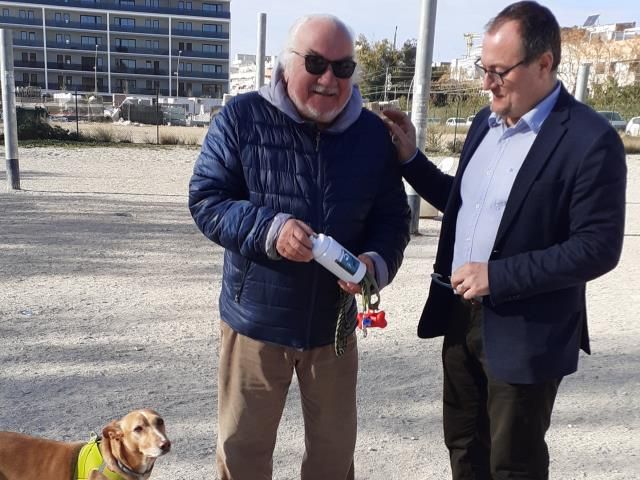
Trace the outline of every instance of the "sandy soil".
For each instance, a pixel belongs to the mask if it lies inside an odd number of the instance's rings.
[[[157,463],[152,478],[159,480],[214,478],[217,334],[218,330],[217,298],[220,286],[222,251],[196,231],[186,207],[187,184],[198,149],[190,148],[33,148],[20,150],[22,192],[5,193],[4,159],[0,164],[0,410],[0,430],[13,430],[56,439],[79,440],[135,407],[151,406],[164,415],[174,449]],[[640,384],[638,380],[640,323],[636,320],[640,294],[633,286],[640,273],[640,156],[630,156],[627,232],[621,266],[588,286],[593,356],[582,356],[580,371],[563,381],[548,438],[552,460],[551,479],[632,480],[640,476]],[[389,327],[360,340],[359,435],[356,453],[357,478],[380,480],[450,479],[447,454],[442,442],[440,340],[421,341],[415,336],[416,322],[423,305],[439,227],[436,221],[422,220],[421,235],[413,238],[395,283],[383,292],[382,301],[391,322]],[[299,397],[294,383],[280,430],[274,461],[274,479],[296,479],[304,446]]]

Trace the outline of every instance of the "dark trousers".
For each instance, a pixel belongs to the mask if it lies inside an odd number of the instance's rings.
[[[548,451],[544,438],[549,425],[555,398],[561,378],[537,384],[510,384],[492,377],[487,365],[482,336],[482,307],[462,301],[457,301],[450,328],[445,337],[443,349],[444,384],[443,403],[445,445],[449,449],[453,480],[500,480],[507,479],[530,480],[547,480],[549,460]]]

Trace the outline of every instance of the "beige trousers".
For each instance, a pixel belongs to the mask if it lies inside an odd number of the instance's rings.
[[[302,461],[301,480],[354,480],[353,458],[356,439],[357,416],[356,405],[356,386],[358,363],[358,354],[355,334],[350,337],[344,355],[336,358],[333,345],[303,351],[257,341],[237,333],[222,321],[221,328],[218,383],[218,437],[216,459],[219,480],[272,480],[272,457],[279,425],[294,370],[297,376],[300,390],[305,430],[305,453]]]

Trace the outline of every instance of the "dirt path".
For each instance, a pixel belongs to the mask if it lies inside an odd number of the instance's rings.
[[[217,330],[217,298],[220,285],[222,251],[196,231],[186,207],[186,192],[196,148],[33,148],[20,150],[22,192],[5,194],[4,158],[0,161],[0,429],[76,441],[131,409],[147,405],[165,416],[174,451],[158,461],[153,480],[214,478]],[[592,283],[588,288],[593,355],[581,357],[581,370],[562,383],[549,436],[552,479],[637,480],[640,470],[640,417],[638,413],[640,349],[639,292],[631,286],[640,275],[640,156],[629,157],[628,223],[622,262],[614,272]],[[356,459],[357,479],[400,480],[446,479],[449,475],[447,455],[441,439],[441,405],[440,340],[422,341],[415,337],[416,322],[423,305],[440,223],[422,220],[421,236],[413,238],[395,283],[383,292],[383,303],[392,324],[384,331],[376,331],[360,341],[359,430]],[[274,460],[274,479],[296,479],[304,447],[299,399],[294,382],[280,432]]]

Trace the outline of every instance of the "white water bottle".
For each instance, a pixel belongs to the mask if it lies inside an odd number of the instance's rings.
[[[312,253],[315,260],[335,275],[340,279],[348,282],[359,283],[366,273],[366,265],[334,239],[327,235],[319,234],[316,236],[311,236],[312,246]]]

